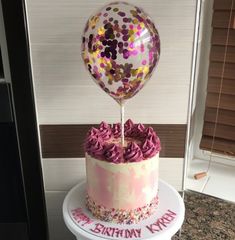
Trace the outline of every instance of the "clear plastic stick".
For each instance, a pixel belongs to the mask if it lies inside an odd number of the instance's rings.
[[[125,143],[124,128],[124,103],[122,102],[120,102],[120,109],[121,123],[121,142],[123,148]]]

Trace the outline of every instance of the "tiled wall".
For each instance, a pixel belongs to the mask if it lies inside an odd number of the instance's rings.
[[[98,123],[102,120],[116,123],[119,119],[119,107],[112,99],[98,88],[87,73],[82,63],[80,54],[81,34],[88,16],[98,8],[104,5],[108,1],[98,0],[26,0],[34,83],[39,124],[87,124]],[[129,2],[144,8],[147,13],[151,16],[159,31],[161,40],[161,55],[158,67],[151,79],[141,92],[126,104],[126,118],[131,118],[137,122],[160,124],[186,124],[187,114],[191,59],[196,0],[135,0]],[[42,159],[51,237],[52,240],[73,239],[71,234],[67,231],[63,223],[61,212],[61,204],[66,193],[70,188],[84,177],[84,160],[79,158],[53,159]],[[183,158],[161,158],[160,176],[178,189],[181,187]]]

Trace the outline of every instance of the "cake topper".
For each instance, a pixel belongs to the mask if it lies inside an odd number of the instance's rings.
[[[160,41],[158,32],[149,16],[140,8],[125,2],[114,2],[105,6],[89,18],[85,27],[82,38],[82,57],[86,67],[92,76],[94,80],[102,89],[119,103],[121,108],[122,142],[124,145],[124,102],[132,97],[140,91],[151,76],[158,62],[160,54]]]

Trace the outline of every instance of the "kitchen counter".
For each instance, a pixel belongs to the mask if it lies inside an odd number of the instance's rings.
[[[203,194],[191,191],[185,191],[185,203],[186,211],[185,220],[182,228],[181,237],[175,236],[172,240],[229,240],[235,240],[235,203],[230,202],[226,201],[213,197]]]

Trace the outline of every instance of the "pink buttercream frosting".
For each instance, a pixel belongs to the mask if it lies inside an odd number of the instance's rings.
[[[132,128],[134,127],[134,122],[133,124],[132,120],[129,119],[125,122],[124,126],[125,136],[130,136],[132,132]]]
[[[158,151],[156,146],[153,142],[148,139],[146,139],[141,148],[144,158],[149,158],[155,156]]]
[[[99,136],[99,130],[96,128],[92,127],[89,131],[87,135],[87,140],[89,137],[98,136]]]
[[[119,146],[113,143],[106,145],[105,151],[104,152],[104,156],[107,161],[115,163],[119,163],[123,161],[123,157],[122,154],[123,156],[122,148]]]
[[[144,133],[146,137],[154,135],[156,135],[156,134],[152,127],[149,127],[145,128],[145,129]]]
[[[96,135],[92,135],[94,136],[89,136],[87,139],[85,146],[86,150],[91,156],[95,156],[102,159],[104,151],[104,146],[103,142],[104,143],[103,139],[100,136]]]
[[[143,160],[143,155],[141,150],[139,146],[134,142],[130,142],[126,148],[124,154],[124,159],[128,162],[137,162]]]
[[[121,135],[121,124],[119,123],[115,124],[113,124],[112,131],[114,138],[119,138]]]
[[[142,137],[144,133],[145,129],[145,126],[143,124],[139,123],[140,124],[135,124],[132,129],[131,132],[130,136],[131,135],[133,137]]]
[[[146,127],[142,124],[134,124],[130,119],[125,122],[124,129],[126,140],[126,145],[123,149],[121,146],[121,127],[120,123],[114,124],[111,126],[103,121],[98,128],[92,128],[88,133],[85,142],[85,150],[89,155],[98,159],[106,161],[115,163],[132,162],[138,162],[152,157],[156,155],[161,149],[160,140],[155,132],[152,127]]]
[[[102,140],[107,140],[111,138],[112,132],[111,128],[110,128],[109,124],[105,123],[106,122],[101,122],[100,126],[99,127],[100,136],[104,139]]]

